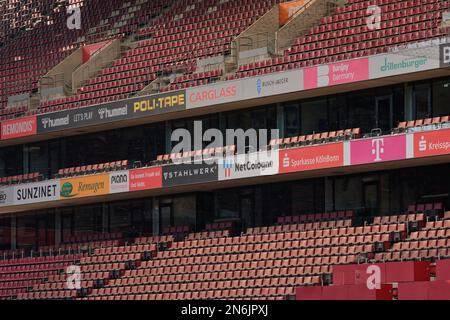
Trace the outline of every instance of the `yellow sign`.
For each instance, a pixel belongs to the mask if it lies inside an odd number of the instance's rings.
[[[61,189],[60,194],[62,199],[78,198],[103,195],[108,194],[110,189],[109,180],[109,174],[102,174],[100,175],[95,175],[89,176],[77,177],[66,179],[61,179]]]
[[[133,105],[133,113],[143,113],[154,112],[158,110],[170,109],[179,108],[184,108],[186,103],[185,100],[185,91],[167,94],[164,94],[154,97],[137,101]]]

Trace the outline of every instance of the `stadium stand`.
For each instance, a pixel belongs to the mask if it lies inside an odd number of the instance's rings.
[[[302,21],[288,37],[277,37],[286,25],[279,22],[280,5],[294,5],[286,0],[60,0],[26,1],[0,1],[0,300],[418,300],[450,299],[450,179],[450,109],[450,63],[443,58],[450,42],[450,0],[306,0],[289,14],[288,22]],[[207,147],[209,128],[224,134],[230,128],[256,129],[258,147],[247,146],[252,137],[245,136],[245,150],[238,150],[239,143],[228,141],[221,146]],[[197,135],[196,120],[202,123],[200,145],[193,136],[194,147],[175,153],[173,134],[178,128]],[[368,61],[343,74],[328,65],[353,59]],[[188,105],[190,90],[204,85],[202,106]],[[135,105],[150,103],[138,97],[154,94],[165,103],[151,105],[139,115]],[[369,27],[370,6],[378,6],[383,18],[378,28]],[[242,85],[234,98],[225,99],[227,88],[215,88],[230,83]],[[79,12],[83,22],[68,33],[68,15]],[[363,72],[363,79],[331,85],[332,76],[356,77]],[[256,28],[266,45],[260,49],[248,33]],[[307,10],[320,3],[328,8],[316,16]],[[239,50],[244,42],[256,55],[249,58]],[[88,61],[73,58],[92,46]],[[279,129],[281,135],[269,133],[262,142],[263,130]],[[172,105],[179,89],[183,107]],[[67,63],[74,70],[58,73],[58,68]],[[114,45],[114,54],[102,56]],[[122,110],[110,110],[123,101]],[[210,164],[199,160],[219,160]],[[318,82],[312,89],[307,82]]]

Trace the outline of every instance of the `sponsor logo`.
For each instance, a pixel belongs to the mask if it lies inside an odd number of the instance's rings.
[[[247,163],[241,164],[235,164],[235,172],[241,172],[258,170],[262,170],[272,168],[274,164],[273,161],[269,161],[259,162],[254,163],[250,161],[245,162]]]
[[[157,113],[157,110],[167,109],[171,109],[179,107],[185,107],[185,93],[176,92],[177,93],[148,98],[134,102],[133,107],[133,113],[149,113],[153,112]]]
[[[137,191],[153,189],[162,188],[162,170],[160,166],[155,168],[148,168],[132,170],[130,171],[129,191]]]
[[[75,195],[72,195],[73,187],[72,183],[68,182],[65,182],[61,187],[60,196],[66,198],[72,197]]]
[[[256,86],[258,95],[261,95],[262,91],[262,83],[261,79],[258,79],[256,83]]]
[[[229,85],[229,86],[218,88],[204,89],[199,91],[193,92],[189,95],[189,101],[194,104],[202,102],[206,102],[219,100],[224,98],[235,97],[237,94],[237,89],[236,85]]]
[[[7,196],[5,192],[4,191],[0,191],[0,204],[5,204],[7,200]]]
[[[321,146],[305,147],[287,150],[279,153],[280,173],[296,172],[329,168],[338,167],[343,166],[343,143],[337,143],[333,144]]]
[[[101,108],[98,109],[98,113],[100,118],[100,120],[109,119],[118,117],[127,116],[128,114],[128,107],[126,106],[122,107],[116,108],[109,108],[105,107]]]
[[[47,181],[45,182],[33,183],[14,186],[13,202],[17,205],[23,204],[27,204],[51,201],[58,200],[60,197],[60,186],[59,181]]]
[[[88,122],[92,120],[94,115],[93,111],[87,111],[85,112],[77,113],[73,115],[73,119],[74,123],[83,122]]]
[[[218,167],[217,163],[210,164],[208,163],[199,162],[199,163],[182,164],[176,165],[164,166],[162,170],[163,186],[166,187],[170,187],[180,185],[209,182],[218,180]]]
[[[191,169],[189,168],[171,171],[169,172],[164,172],[164,180],[168,180],[180,178],[199,176],[214,174],[216,170],[217,169],[213,166],[211,167],[195,168]]]
[[[30,201],[46,198],[54,198],[57,194],[57,184],[51,185],[34,186],[26,187],[18,187],[16,190],[16,198],[15,200],[19,202],[24,201]]]
[[[401,160],[406,159],[406,135],[399,135],[390,137],[369,139],[354,141],[350,141],[350,151],[351,157],[350,161],[351,165],[364,164],[386,161]]]
[[[339,155],[319,155],[314,157],[297,159],[292,159],[290,158],[288,153],[284,153],[283,164],[283,168],[296,168],[305,166],[309,166],[320,165],[328,163],[337,162],[341,159]]]
[[[36,134],[36,127],[37,129],[36,121],[36,117],[32,117],[30,118],[26,118],[15,120],[5,121],[1,123],[1,133],[0,138],[3,140],[11,139],[28,136]]]
[[[382,161],[381,155],[382,156],[384,153],[384,139],[382,138],[380,139],[373,139],[372,142],[372,155],[376,156],[375,157],[374,162]]]
[[[419,132],[414,134],[414,156],[419,157],[432,156],[450,154],[450,129],[445,129],[441,130],[426,132]]]
[[[273,87],[287,85],[289,84],[289,78],[287,77],[282,77],[284,78],[268,80],[264,81],[260,79],[257,80],[256,84],[258,95],[260,95],[266,90]]]
[[[62,180],[61,183],[61,188],[60,193],[61,197],[66,198],[77,198],[93,196],[104,195],[109,193],[109,188],[110,184],[109,175],[105,174],[100,175],[96,175]]]
[[[233,166],[233,160],[231,159],[225,159],[223,164],[224,172],[224,176],[227,178],[231,177],[232,170]]]
[[[311,89],[319,87],[324,87],[367,80],[369,79],[369,59],[365,58],[363,59],[353,60],[332,64],[308,68],[304,70],[305,77],[304,84],[305,89]]]
[[[427,64],[428,60],[428,58],[406,59],[404,59],[399,62],[395,62],[389,61],[389,57],[386,57],[382,66],[380,66],[380,70],[382,73],[392,71],[406,69],[419,69],[423,66]]]
[[[41,123],[44,129],[51,128],[55,128],[69,125],[70,121],[70,118],[68,113],[65,117],[57,118],[53,119],[48,117],[41,118]]]
[[[443,44],[441,45],[440,46],[440,66],[441,68],[445,68],[450,67],[450,44]]]
[[[113,193],[128,192],[129,190],[129,172],[127,171],[118,171],[120,172],[115,172],[110,174],[110,192]]]

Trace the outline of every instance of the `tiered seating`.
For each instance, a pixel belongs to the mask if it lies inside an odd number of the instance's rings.
[[[354,216],[354,211],[350,210],[345,211],[341,211],[324,213],[309,214],[305,215],[285,216],[277,217],[277,224],[284,224],[312,222],[316,222],[332,220],[347,219],[352,219]]]
[[[450,257],[450,220],[446,219],[426,222],[425,228],[418,231],[411,232],[408,238],[401,242],[395,243],[389,251],[376,254],[375,261],[394,261],[417,260],[433,260],[446,258]],[[423,220],[423,214],[419,214],[421,215]]]
[[[236,151],[236,145],[220,147],[215,148],[211,148],[180,153],[167,154],[163,155],[158,155],[155,164],[168,164],[174,162],[174,161],[183,162],[201,159],[205,159],[213,157],[234,155]]]
[[[136,48],[130,50],[121,58],[114,61],[111,67],[104,69],[99,76],[90,80],[88,84],[80,89],[75,96],[60,101],[49,108],[47,104],[40,105],[46,112],[62,107],[67,108],[84,106],[126,98],[131,94],[141,90],[148,84],[157,78],[160,73],[182,70],[186,75],[187,81],[182,78],[177,78],[184,83],[174,84],[162,91],[206,83],[211,80],[217,80],[221,76],[221,71],[213,71],[208,74],[203,73],[203,79],[195,79],[193,73],[197,59],[230,53],[231,41],[244,30],[272,7],[278,0],[261,1],[251,0],[240,1],[232,0],[221,3],[209,0],[191,1],[175,1],[170,3],[172,9],[160,15],[151,26],[142,28],[138,33],[140,37],[149,39],[140,40]]]
[[[428,0],[423,2],[411,1],[386,0],[373,2],[369,1],[351,0],[344,7],[339,7],[333,15],[322,18],[320,25],[313,27],[309,33],[302,37],[296,39],[292,47],[286,50],[284,56],[240,66],[236,75],[229,75],[228,79],[239,78],[282,71],[314,65],[323,64],[387,52],[392,47],[429,40],[445,36],[445,30],[441,29],[442,13],[450,8],[449,1]],[[366,22],[368,7],[374,4],[381,7],[383,17],[380,30],[370,30]]]
[[[183,89],[198,85],[204,85],[218,81],[223,76],[223,70],[213,70],[211,71],[203,72],[186,74],[179,77],[176,77],[170,85],[166,87],[161,88],[161,91],[168,91],[172,90]]]
[[[268,145],[272,148],[279,147],[284,148],[297,146],[301,146],[315,144],[337,141],[341,141],[345,139],[358,139],[361,135],[361,128],[352,128],[354,129],[349,129],[329,132],[317,133],[281,139],[272,139]]]
[[[92,255],[81,258],[78,264],[81,270],[81,288],[88,291],[99,283],[105,283],[112,277],[118,277],[128,268],[134,268],[145,255],[152,256],[157,248],[155,244],[138,244],[136,245],[100,248],[96,249]],[[78,297],[79,293],[78,290],[68,288],[66,283],[67,277],[61,274],[53,277],[46,283],[37,285],[33,287],[33,292],[23,293],[17,298],[21,299],[65,299]]]
[[[82,30],[68,30],[66,26],[67,22],[67,14],[65,5],[61,3],[55,6],[54,1],[34,1],[20,2],[13,3],[9,2],[2,12],[3,19],[8,22],[0,25],[0,42],[4,44],[0,49],[0,55],[2,59],[0,63],[0,111],[5,108],[8,96],[24,93],[29,93],[37,88],[38,79],[44,75],[52,68],[69,55],[78,47],[77,39],[92,27],[98,25],[101,20],[108,17],[114,9],[119,7],[123,1],[115,0],[104,2],[87,0],[81,1],[71,1],[71,7],[80,7],[83,19]],[[15,107],[0,115],[0,120],[8,119],[16,115],[11,113],[17,111]],[[26,110],[19,107],[18,116]],[[103,40],[98,32],[99,40]]]
[[[411,222],[415,221],[419,222],[424,223],[425,219],[425,215],[422,213],[419,213],[415,214],[408,214],[398,215],[384,216],[380,216],[374,217],[374,221],[373,222],[375,225],[380,224],[394,224]]]
[[[159,252],[150,261],[145,261],[135,270],[127,270],[121,278],[112,280],[103,288],[94,289],[87,299],[136,299],[140,300],[181,299],[283,299],[294,294],[294,286],[320,284],[322,275],[332,273],[331,265],[350,263],[373,257],[376,243],[383,243],[386,247],[390,246],[392,232],[406,232],[406,225],[384,225],[380,226],[315,229],[315,225],[310,223],[298,228],[306,231],[273,230],[268,228],[251,228],[244,236],[194,239],[198,236],[188,236],[186,240],[172,243],[168,250]]]
[[[21,295],[34,285],[41,283],[48,277],[53,275],[57,275],[59,271],[67,266],[72,264],[84,256],[80,254],[74,255],[66,255],[50,257],[23,258],[7,260],[0,260],[0,299],[14,298]]]
[[[186,240],[200,240],[205,239],[216,238],[229,237],[231,234],[230,230],[222,230],[218,231],[207,231],[203,232],[191,233],[187,235]]]
[[[107,171],[125,170],[128,169],[128,160],[120,160],[122,161],[117,161],[99,164],[88,165],[68,168],[63,169],[59,169],[58,173],[56,176],[60,178],[65,177],[76,176],[81,175],[94,174]]]
[[[1,177],[0,180],[0,185],[27,183],[28,182],[34,182],[38,181],[42,179],[42,175],[41,174],[36,172],[37,173],[32,173],[20,175],[5,177]]]

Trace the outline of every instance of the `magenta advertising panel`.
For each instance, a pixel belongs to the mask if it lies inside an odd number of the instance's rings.
[[[318,66],[304,69],[304,89],[312,89],[320,87],[324,87],[367,80],[369,79],[369,61],[367,57],[362,59],[352,60],[331,64]]]
[[[375,163],[387,161],[402,160],[406,159],[406,151],[407,147],[406,139],[406,135],[396,135],[398,136],[380,137],[355,141],[351,141],[350,146],[350,154],[351,152],[350,164],[353,165]]]

